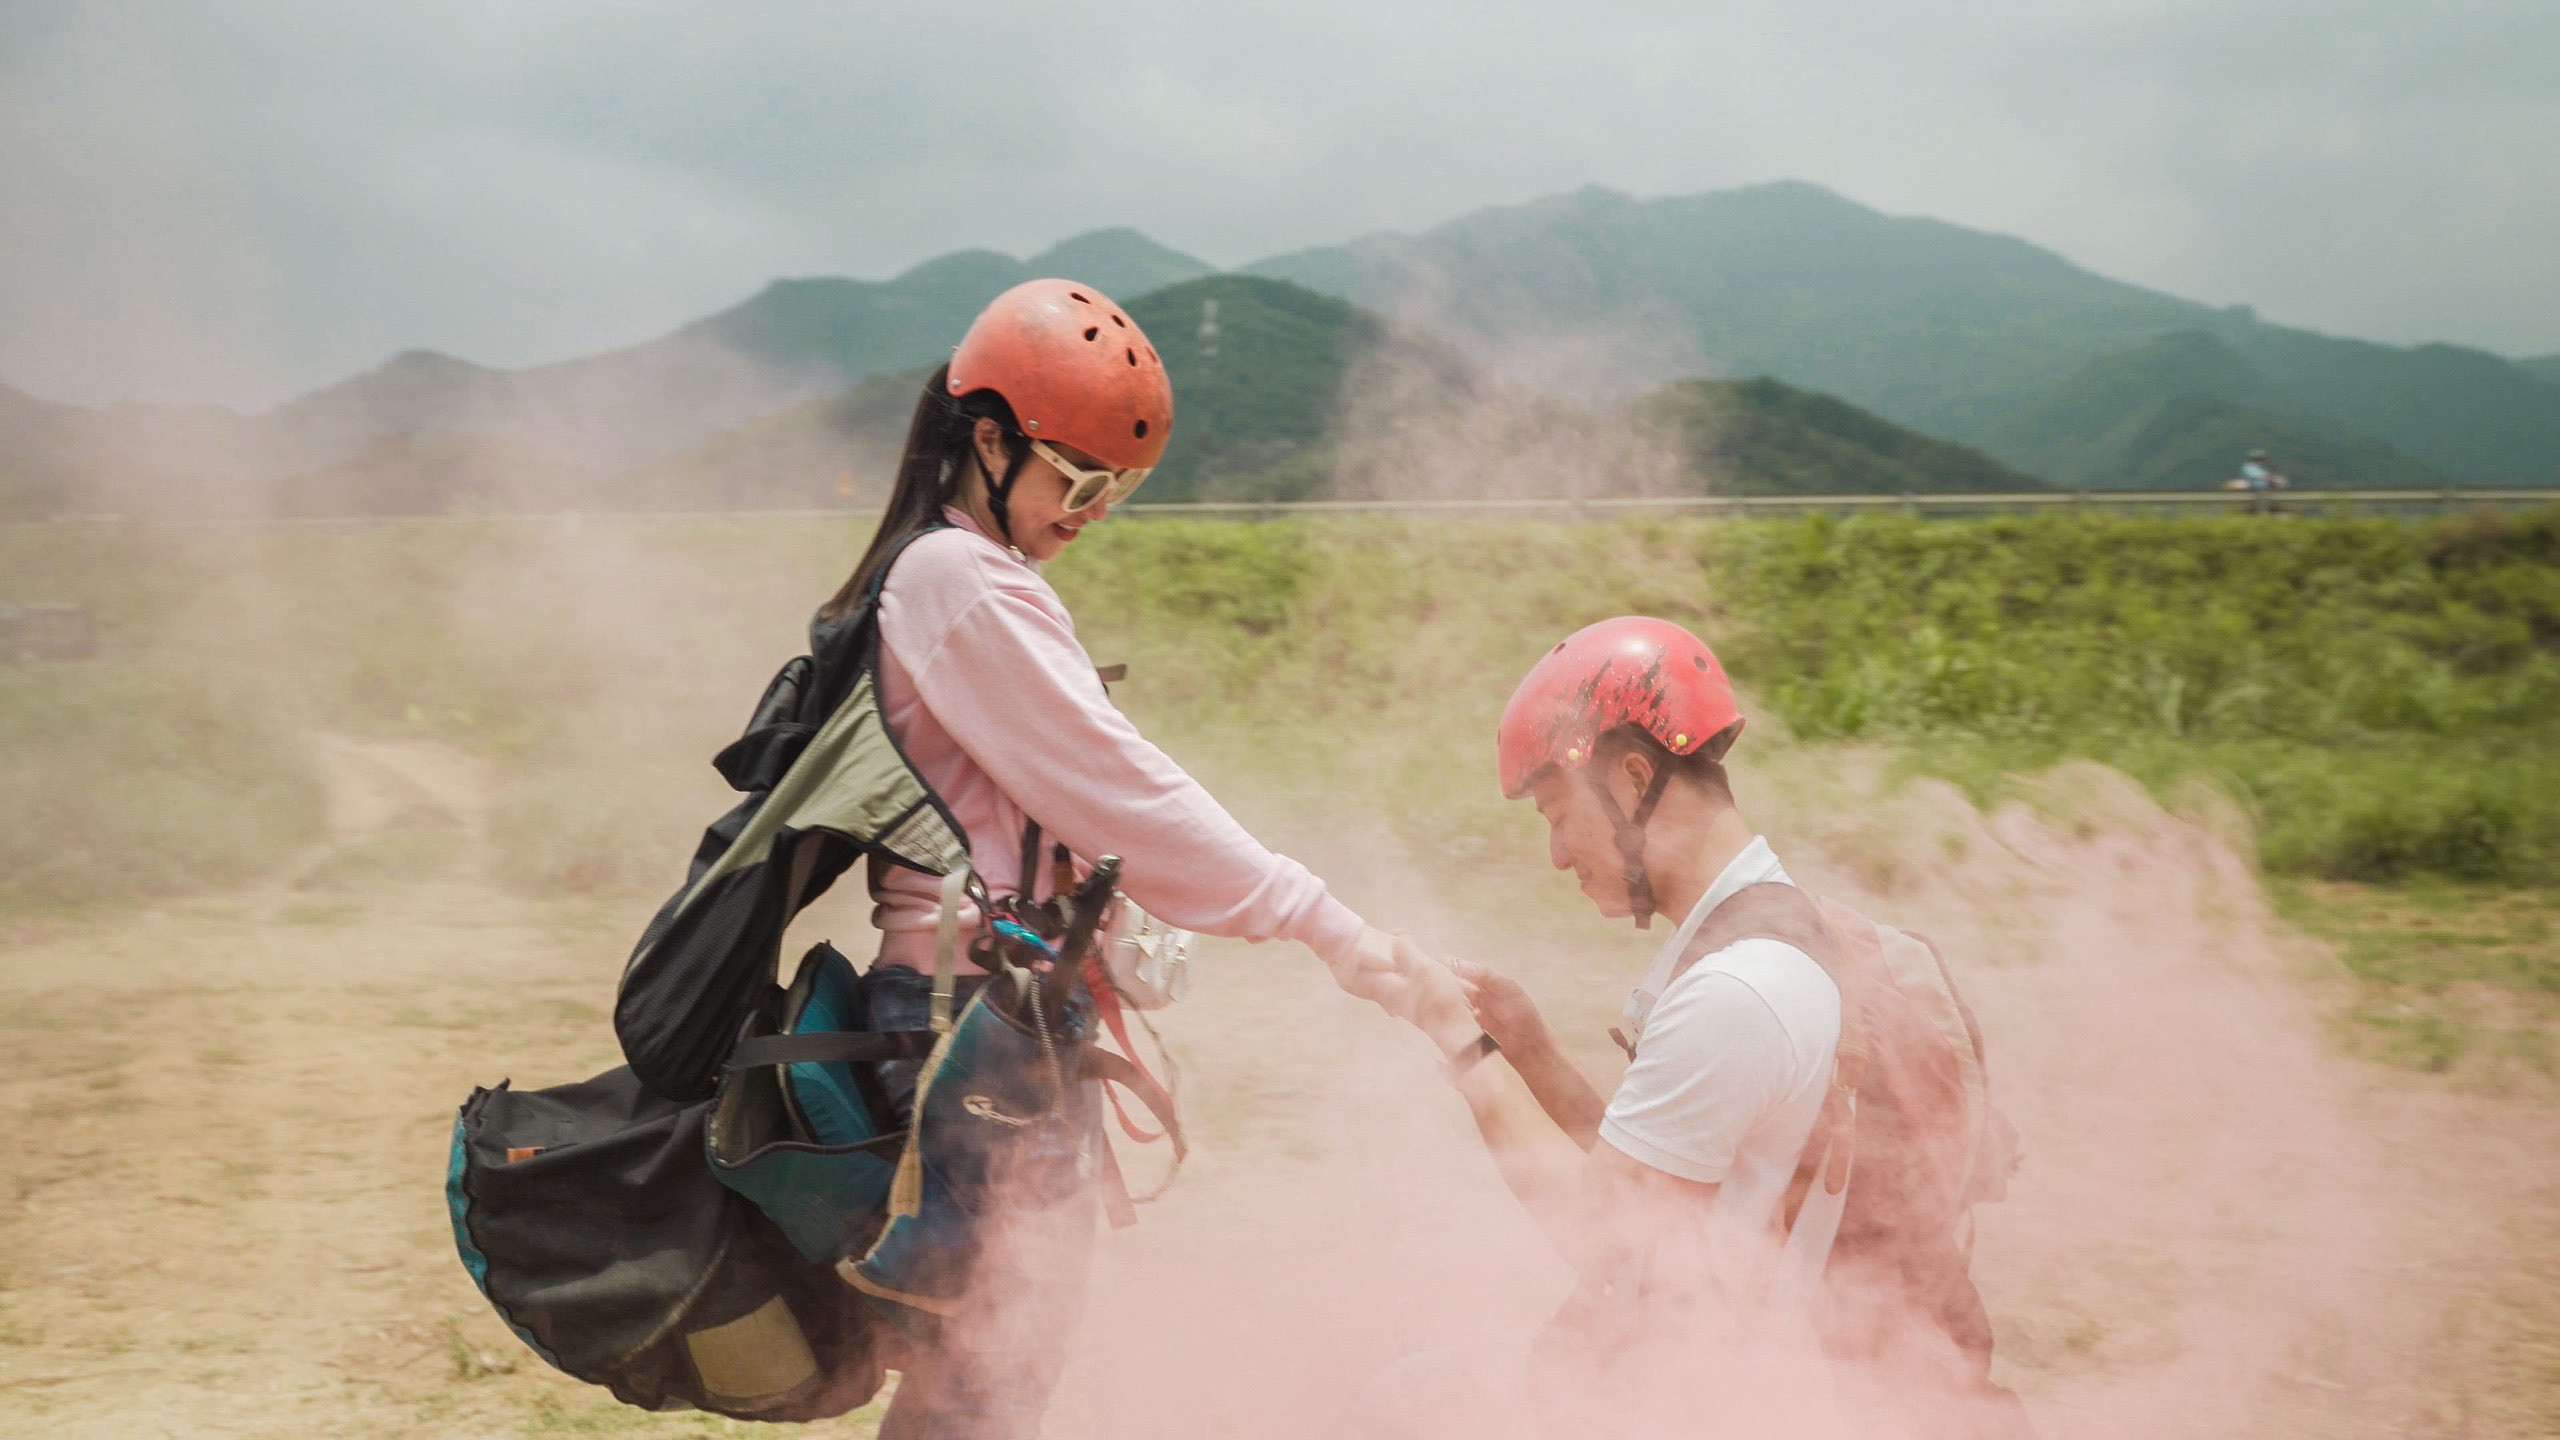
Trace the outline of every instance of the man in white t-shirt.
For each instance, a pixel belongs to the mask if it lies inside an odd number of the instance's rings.
[[[1645,1408],[1624,1377],[1662,1367],[1624,1364],[1625,1350],[1672,1335],[1720,1334],[1746,1344],[1802,1324],[1840,1223],[1849,1164],[1827,1141],[1844,1112],[1833,1063],[1843,1035],[1843,993],[1825,964],[1842,964],[1831,934],[1736,806],[1721,763],[1744,723],[1719,662],[1697,637],[1666,621],[1630,617],[1590,626],[1552,649],[1519,686],[1499,726],[1501,781],[1508,797],[1533,799],[1549,828],[1551,863],[1572,872],[1601,915],[1648,926],[1655,913],[1682,917],[1626,1004],[1618,1037],[1632,1063],[1605,1101],[1515,983],[1476,965],[1439,966],[1413,951],[1377,997],[1437,1042],[1506,1180],[1578,1272],[1577,1291],[1536,1347],[1547,1370],[1579,1348],[1584,1379],[1613,1406]],[[1524,1368],[1507,1356],[1457,1386],[1486,1392],[1453,1407],[1449,1386],[1400,1371],[1383,1386],[1389,1432],[1439,1432],[1454,1418],[1518,1432],[1533,1408],[1487,1390],[1518,1383]],[[2015,1434],[2024,1418],[1983,1379],[1992,1406],[1951,1428]],[[1694,1366],[1700,1350],[1688,1343],[1673,1367]]]

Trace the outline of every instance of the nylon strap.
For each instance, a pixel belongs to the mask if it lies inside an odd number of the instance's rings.
[[[1832,978],[1840,992],[1842,1020],[1831,1085],[1799,1171],[1800,1177],[1818,1165],[1825,1194],[1837,1195],[1845,1188],[1853,1159],[1855,1102],[1872,1053],[1873,1017],[1870,1009],[1878,987],[1891,988],[1892,979],[1855,964],[1807,891],[1781,882],[1759,882],[1740,888],[1707,917],[1671,974],[1673,982],[1706,956],[1747,938],[1773,939],[1803,951]]]
[[[932,1032],[903,1031],[899,1032],[819,1032],[761,1036],[743,1040],[734,1049],[723,1069],[738,1070],[770,1065],[841,1062],[847,1063],[923,1059],[936,1041]]]
[[[1121,1002],[1100,959],[1088,953],[1085,963],[1085,976],[1096,1007],[1110,1033],[1120,1046],[1121,1052],[1142,1075],[1147,1073],[1128,1032]],[[1135,1142],[1146,1145],[1164,1137],[1161,1132],[1144,1131],[1131,1120],[1117,1093],[1105,1085],[1105,1093],[1124,1132]]]
[[[1025,908],[1037,903],[1039,853],[1042,830],[1037,820],[1026,818],[1021,847],[1020,873],[1016,893],[1018,903]]]
[[[1459,1051],[1442,1062],[1444,1075],[1453,1084],[1459,1081],[1480,1062],[1500,1049],[1498,1042],[1488,1033],[1480,1033],[1476,1039],[1461,1047]]]
[[[1670,764],[1667,759],[1657,763],[1632,817],[1621,811],[1596,765],[1586,769],[1588,784],[1614,827],[1616,845],[1622,858],[1622,877],[1628,888],[1633,917],[1639,929],[1648,929],[1656,907],[1650,879],[1643,862],[1645,827],[1668,783]]]
[[[1173,1144],[1173,1161],[1162,1180],[1146,1194],[1132,1197],[1139,1202],[1151,1201],[1164,1193],[1174,1181],[1188,1153],[1187,1142],[1169,1093],[1129,1059],[1098,1048],[1087,1047],[1081,1057],[1080,1073],[1085,1078],[1126,1087],[1154,1114]]]
[[[1003,544],[1019,553],[1019,548],[1010,531],[1009,498],[1031,455],[1027,440],[1020,452],[1013,452],[1009,436],[1006,448],[1009,457],[1002,480],[998,480],[987,470],[974,442],[974,425],[968,442],[971,455],[989,481],[988,490],[989,507],[997,523]]]
[[[967,891],[972,871],[963,864],[945,876],[941,888],[935,972],[930,1013],[930,1031],[937,1036],[949,1033],[952,1028],[955,990],[960,905]]]

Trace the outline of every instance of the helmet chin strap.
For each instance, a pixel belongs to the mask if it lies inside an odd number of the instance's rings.
[[[1655,910],[1655,897],[1644,862],[1646,826],[1666,786],[1670,768],[1667,763],[1657,763],[1631,817],[1621,810],[1596,767],[1588,772],[1590,786],[1615,829],[1615,839],[1622,858],[1624,880],[1627,887],[1635,926],[1641,930],[1648,929]]]
[[[986,479],[989,508],[1004,544],[1019,551],[1019,547],[1011,533],[1008,506],[1009,496],[1031,454],[1027,448],[1017,453],[1007,446],[1010,458],[1000,481],[986,465],[983,456],[972,439],[971,454]]]

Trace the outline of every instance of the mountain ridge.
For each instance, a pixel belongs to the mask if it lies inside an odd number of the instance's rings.
[[[2390,346],[2264,323],[2245,307],[2214,308],[2094,274],[2033,243],[1924,218],[1889,216],[1802,181],[1645,200],[1596,189],[1472,213],[1414,235],[1380,234],[1267,259],[1244,268],[1361,302],[1528,383],[1622,393],[1686,375],[1768,376],[1833,394],[1928,433],[1997,449],[2003,427],[2034,408],[2057,381],[2093,359],[2180,330],[2208,330],[2265,372],[2292,411],[2478,483],[2546,482],[2560,473],[2560,394],[2537,374],[2488,352],[2454,345]]]
[[[1437,340],[1409,334],[1356,306],[1265,277],[1221,273],[1157,290],[1127,307],[1161,352],[1178,394],[1175,438],[1141,496],[1150,503],[1208,500],[1264,502],[1328,498],[1552,497],[1579,467],[1615,482],[1594,494],[1966,493],[2050,488],[1977,451],[1900,427],[1839,400],[1767,380],[1682,382],[1594,414],[1485,375]],[[871,377],[853,391],[718,436],[647,486],[649,494],[718,495],[725,502],[792,506],[882,499],[924,371]],[[1213,304],[1218,344],[1214,356],[1204,332]]]
[[[1159,492],[1223,474],[1303,490],[1315,477],[1190,447],[1252,441],[1255,398],[1237,378],[1261,365],[1263,385],[1402,383],[1406,401],[1441,414],[1443,449],[1477,443],[1449,427],[1461,413],[1533,450],[1578,426],[1566,410],[1632,415],[1629,400],[1693,378],[1824,395],[1937,440],[1986,451],[2006,468],[2072,484],[2195,485],[2262,444],[2298,473],[2353,484],[2560,479],[2560,354],[2515,361],[2459,346],[2392,346],[2264,324],[2243,306],[2217,309],[2096,275],[2029,241],[1871,209],[1812,183],[1788,181],[1696,195],[1643,198],[1596,186],[1459,216],[1417,235],[1382,232],[1269,258],[1227,274],[1125,227],[1074,235],[1022,261],[984,248],[937,255],[883,281],[812,275],[774,280],[735,304],[635,346],[509,370],[418,349],[247,418],[215,407],[66,407],[23,396],[0,406],[0,505],[28,508],[308,509],[337,489],[380,505],[397,493],[359,475],[410,475],[419,504],[470,503],[521,473],[528,493],[564,494],[609,477],[694,475],[706,495],[750,495],[799,480],[711,477],[703,455],[769,421],[819,444],[805,416],[940,360],[984,301],[1019,279],[1061,270],[1116,295],[1172,353],[1192,346],[1190,307],[1221,294],[1261,316],[1262,360],[1231,343],[1220,366],[1183,379],[1182,417]],[[1269,413],[1377,429],[1377,398],[1292,394]],[[1310,339],[1317,298],[1354,309],[1325,321],[1396,363],[1356,362]],[[1256,441],[1304,457],[1307,436],[1274,429]],[[1765,389],[1755,399],[1811,425],[1812,410]],[[1242,283],[1295,285],[1294,296]]]

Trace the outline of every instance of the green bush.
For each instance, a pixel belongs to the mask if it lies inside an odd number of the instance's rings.
[[[2388,519],[2300,520],[2031,516],[1949,524],[1894,516],[1723,526],[1702,544],[1701,565],[1731,629],[1722,648],[1806,736],[2158,734],[2180,739],[2283,737],[2325,743],[2398,733],[2463,734],[2538,723],[2560,705],[2560,569],[2549,556],[2560,517],[2542,514],[2426,525]]]
[[[1886,741],[1911,769],[1952,776],[1985,795],[2007,774],[2082,755],[2125,767],[2162,791],[2200,771],[2235,792],[2260,819],[2265,863],[2279,871],[2340,877],[2550,878],[2560,846],[2560,511],[2441,520],[2037,515],[1954,522],[1895,516],[1734,521],[1632,519],[1588,526],[1480,521],[1147,522],[1098,530],[1052,572],[1097,649],[1148,656],[1130,703],[1208,744],[1286,746],[1294,733],[1398,735],[1425,753],[1449,745],[1477,758],[1510,685],[1544,645],[1587,621],[1622,612],[1657,613],[1701,628],[1762,712],[1802,739]]]
[[[2523,798],[2484,776],[2429,777],[2416,784],[2365,786],[2324,813],[2316,813],[2271,835],[2267,858],[2276,869],[2371,881],[2398,881],[2422,872],[2467,880],[2502,881],[2524,878],[2536,869],[2534,818]]]

